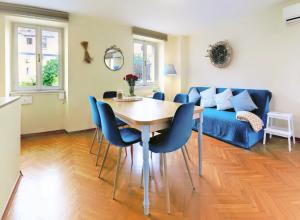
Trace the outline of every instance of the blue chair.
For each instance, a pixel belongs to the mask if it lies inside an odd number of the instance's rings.
[[[186,94],[181,93],[177,94],[174,98],[173,102],[185,104],[189,102],[189,98],[187,94]],[[184,150],[185,150],[189,160],[191,160],[190,157],[188,150],[186,145],[184,145]],[[168,128],[166,129],[165,129],[157,131],[157,133],[163,133],[168,131],[170,129]]]
[[[92,149],[96,138],[97,136],[97,141],[99,146],[96,154],[97,155],[96,162],[96,167],[98,164],[98,162],[101,149],[101,145],[103,140],[103,135],[101,132],[101,137],[99,137],[102,129],[101,128],[101,121],[99,113],[97,106],[97,101],[95,97],[91,96],[89,96],[89,102],[91,110],[92,118],[92,120],[94,124],[96,127],[93,138],[90,148],[90,153],[92,153]],[[120,121],[116,121],[117,126],[120,127],[124,125],[124,123],[123,122],[119,120]],[[127,153],[126,154],[127,156]]]
[[[189,102],[189,98],[187,94],[182,93],[178,93],[180,94],[177,94],[174,98],[173,102],[179,103],[183,103],[184,104]]]
[[[113,195],[113,199],[115,199],[115,192],[117,184],[119,172],[120,165],[120,161],[123,148],[130,146],[141,141],[141,132],[133,128],[125,128],[119,129],[116,123],[116,119],[113,111],[111,107],[106,103],[99,101],[97,102],[98,112],[99,110],[102,126],[102,131],[104,136],[108,142],[108,143],[103,159],[101,167],[99,173],[99,178],[101,178],[101,174],[106,160],[109,149],[111,144],[119,148],[119,152],[115,177],[114,182]]]
[[[150,139],[149,144],[149,150],[154,153],[158,153],[162,154],[162,158],[166,184],[167,184],[167,209],[170,214],[170,199],[168,182],[167,169],[167,165],[166,154],[181,149],[181,150],[185,163],[191,183],[194,191],[195,188],[187,161],[187,157],[185,152],[182,147],[187,143],[192,133],[192,127],[194,107],[194,103],[188,103],[180,106],[177,110],[172,121],[170,128],[165,132],[161,134],[155,136]]]
[[[161,92],[155,92],[153,95],[153,99],[160,100],[164,101],[165,99],[165,94]]]
[[[101,134],[101,138],[99,140],[99,136],[101,131],[101,121],[100,117],[96,103],[97,101],[95,97],[91,96],[89,96],[89,102],[92,116],[92,120],[94,124],[96,127],[93,138],[90,148],[90,153],[92,153],[92,149],[96,138],[97,136],[97,141],[99,146],[98,147],[97,154],[96,165],[98,165],[98,161],[101,148],[101,146],[103,138],[103,134]]]

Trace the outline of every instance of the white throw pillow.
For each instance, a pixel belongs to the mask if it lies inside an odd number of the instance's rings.
[[[214,99],[214,95],[216,94],[216,88],[214,87],[212,87],[208,89],[204,91],[203,90],[200,94],[201,98],[201,106],[204,107],[212,107],[216,106],[216,103]]]
[[[233,106],[230,100],[231,97],[233,96],[232,93],[231,89],[227,89],[221,93],[214,95],[214,99],[216,103],[217,107],[217,110],[225,110],[233,108]]]

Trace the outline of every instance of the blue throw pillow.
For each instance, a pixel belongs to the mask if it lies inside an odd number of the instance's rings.
[[[192,88],[189,93],[188,95],[189,97],[189,102],[192,102],[196,104],[196,105],[200,105],[200,94],[196,88]]]
[[[257,109],[257,107],[253,101],[247,90],[244,90],[244,91],[235,96],[231,97],[231,99],[230,100],[234,108],[235,112],[242,111],[252,111],[256,109]]]

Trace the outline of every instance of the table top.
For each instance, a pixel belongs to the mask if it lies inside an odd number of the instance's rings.
[[[164,122],[169,121],[173,118],[175,113],[177,109],[181,104],[167,101],[163,101],[157,100],[150,98],[144,98],[140,101],[126,102],[117,102],[112,99],[102,99],[101,101],[108,103],[112,108],[116,116],[120,117],[125,119],[133,124],[142,125],[150,125]],[[195,114],[202,112],[203,108],[199,106],[195,106],[194,113]]]

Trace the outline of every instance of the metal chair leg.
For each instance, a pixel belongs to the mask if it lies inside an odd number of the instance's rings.
[[[190,162],[191,160],[191,159],[186,145],[184,145],[184,148],[186,153],[189,160]]]
[[[116,172],[114,182],[113,195],[113,199],[115,199],[115,193],[118,180],[119,175],[120,163],[122,151],[122,148],[119,148],[119,154],[117,164]]]
[[[142,172],[140,182],[140,187],[143,188],[143,176],[144,172],[143,174],[143,169],[142,167]]]
[[[102,133],[100,140],[98,144],[99,145],[98,148],[96,160],[96,166],[98,166],[98,162],[101,149],[102,145],[103,138],[103,134]]]
[[[189,176],[193,189],[194,191],[195,189],[195,188],[192,177],[190,171],[187,161],[186,154],[185,156],[185,151],[181,148],[182,153],[184,158],[185,163]]]
[[[163,158],[161,153],[159,154],[160,164],[160,173],[162,177],[163,175]]]
[[[133,146],[132,144],[130,148],[131,156],[131,168],[133,165]]]
[[[102,169],[103,169],[105,161],[106,161],[107,155],[110,147],[110,143],[108,143],[104,156],[102,162],[101,167],[99,172],[99,176],[97,177],[101,178]]]
[[[165,153],[161,154],[163,155],[163,163],[165,178],[166,189],[167,197],[167,211],[169,215],[171,213],[170,206],[170,198],[169,185],[168,176],[167,169],[167,165],[166,154]]]
[[[98,132],[98,128],[96,128],[94,134],[92,142],[90,146],[90,150],[89,153],[92,153],[92,149],[96,138]]]
[[[127,157],[127,148],[126,147],[124,148],[125,152],[125,157]]]

